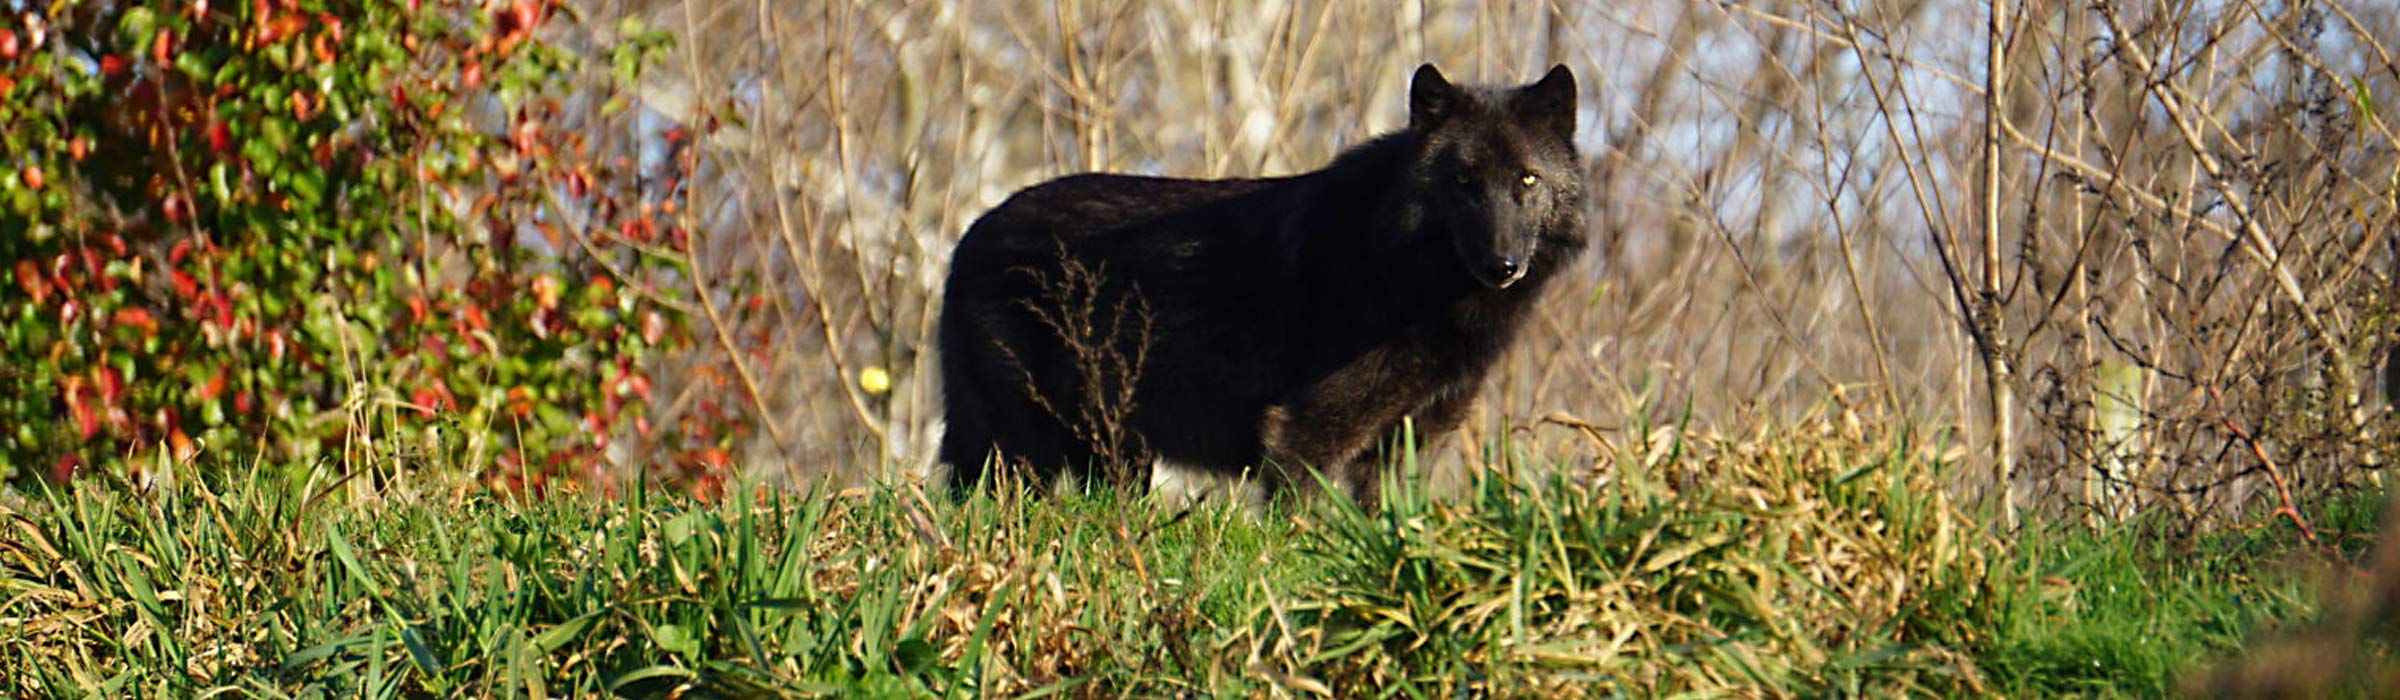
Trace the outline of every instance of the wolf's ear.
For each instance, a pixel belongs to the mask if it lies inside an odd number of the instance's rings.
[[[1459,90],[1448,81],[1434,65],[1427,63],[1419,67],[1413,76],[1410,94],[1410,130],[1421,132],[1431,129],[1455,111],[1462,99]]]
[[[1555,133],[1563,140],[1571,141],[1575,130],[1576,114],[1576,89],[1574,75],[1564,64],[1553,67],[1542,79],[1521,89],[1517,102],[1517,111],[1527,121]]]

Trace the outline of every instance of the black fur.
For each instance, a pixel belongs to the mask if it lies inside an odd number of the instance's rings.
[[[972,224],[955,252],[938,327],[949,423],[940,454],[959,485],[986,481],[993,463],[1023,468],[1039,482],[1069,470],[1089,479],[1146,484],[1153,458],[1230,474],[1255,468],[1270,492],[1315,484],[1303,467],[1321,469],[1355,497],[1371,500],[1381,448],[1407,417],[1422,439],[1458,425],[1486,373],[1512,341],[1542,290],[1585,247],[1583,167],[1571,141],[1576,101],[1572,74],[1562,65],[1531,85],[1512,88],[1458,87],[1428,64],[1413,77],[1408,128],[1351,149],[1322,170],[1285,178],[1198,180],[1090,174],[1061,178],[1023,190]]]

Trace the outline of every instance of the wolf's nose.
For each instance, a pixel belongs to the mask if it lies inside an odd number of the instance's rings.
[[[1499,280],[1511,280],[1521,268],[1522,264],[1520,260],[1514,257],[1494,255],[1489,257],[1483,262],[1488,279]]]

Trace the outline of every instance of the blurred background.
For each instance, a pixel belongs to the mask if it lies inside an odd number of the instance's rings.
[[[2391,122],[2400,13],[2375,2],[2029,2],[2001,8],[1963,2],[1057,2],[1038,3],[593,3],[593,18],[639,17],[678,36],[670,57],[638,86],[653,119],[710,126],[690,214],[706,237],[704,276],[734,289],[767,289],[773,302],[731,322],[776,340],[749,370],[767,390],[753,409],[779,427],[743,446],[754,468],[841,478],[923,469],[939,427],[929,332],[948,249],[971,219],[1016,189],[1066,173],[1097,170],[1203,177],[1280,175],[1317,168],[1342,148],[1403,124],[1407,75],[1428,60],[1461,79],[1519,82],[1564,62],[1584,81],[1579,143],[1589,157],[1594,252],[1557,287],[1472,422],[1521,458],[1575,469],[1602,465],[1629,424],[1678,422],[1734,433],[1811,411],[1839,411],[1908,431],[1956,457],[1961,487],[1984,492],[2008,464],[2011,500],[2030,508],[2112,515],[2154,504],[2200,514],[2242,504],[2279,480],[2303,492],[2374,472],[2389,438],[2377,377],[2388,321],[2396,176]]]
[[[926,473],[941,426],[931,331],[949,249],[973,218],[1018,188],[1080,170],[1236,178],[1298,173],[1404,121],[1407,76],[1426,61],[1465,81],[1522,82],[1561,62],[1578,74],[1595,248],[1549,297],[1444,464],[1509,460],[1601,474],[1651,424],[1738,435],[1811,414],[1834,414],[1948,457],[1949,481],[2006,509],[2105,519],[2152,507],[2200,517],[2378,478],[2392,431],[2379,379],[2393,321],[2390,284],[2400,164],[2393,151],[2400,10],[2374,2],[1839,2],[1346,2],[1195,0],[1017,2],[520,0],[428,3],[464,23],[399,21],[388,59],[467,97],[430,117],[466,146],[419,148],[462,185],[427,194],[398,176],[393,206],[346,194],[332,211],[347,219],[460,221],[338,238],[422,265],[393,282],[392,313],[483,318],[440,300],[492,298],[493,332],[465,323],[450,341],[541,361],[423,387],[424,364],[392,349],[424,346],[415,326],[335,313],[373,334],[297,334],[323,358],[292,394],[315,398],[285,413],[243,405],[205,447],[374,464],[417,459],[485,475],[550,470],[608,483],[649,470],[715,479],[739,469],[788,483],[856,483]],[[193,455],[177,436],[234,393],[155,400],[185,413],[96,412],[139,342],[58,371],[0,371],[18,398],[0,409],[64,424],[7,437],[18,479],[108,462],[142,475]],[[110,247],[81,232],[156,224],[151,257],[163,268],[179,235],[245,240],[177,217],[176,204],[233,202],[200,178],[152,178],[149,197],[11,210],[17,308],[0,321],[49,328],[75,262]],[[10,1],[15,34],[59,76],[166,95],[192,74],[128,17],[144,3],[93,3],[68,13]],[[230,47],[283,40],[282,17],[347,47],[384,24],[256,6],[159,12]],[[110,175],[84,164],[77,138],[141,144],[136,125],[61,128],[20,156],[13,192],[41,162],[104,191]],[[279,346],[241,339],[233,364],[284,361]],[[202,312],[134,299],[168,323],[204,324]],[[175,153],[230,149],[196,126]],[[525,262],[440,267],[499,248]],[[55,49],[66,29],[79,11],[91,41]],[[486,58],[532,53],[484,83]],[[172,363],[162,372],[207,387],[209,373]],[[199,99],[230,115],[239,99],[223,89]],[[371,255],[339,262],[379,275],[392,268]],[[16,357],[74,357],[20,340]],[[405,91],[363,93],[425,112]],[[112,73],[117,53],[157,59]],[[332,144],[363,123],[331,119]],[[484,367],[453,348],[445,366]]]

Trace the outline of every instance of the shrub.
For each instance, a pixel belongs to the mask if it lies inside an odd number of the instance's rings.
[[[351,0],[39,2],[0,22],[0,279],[0,476],[159,475],[211,448],[304,462],[385,458],[479,469],[509,484],[539,486],[548,475],[598,472],[614,439],[655,437],[643,407],[649,395],[647,358],[688,338],[675,308],[675,260],[687,237],[665,220],[676,211],[679,157],[652,168],[554,125],[562,109],[554,96],[573,58],[543,38],[558,11],[545,0],[376,2]]]

